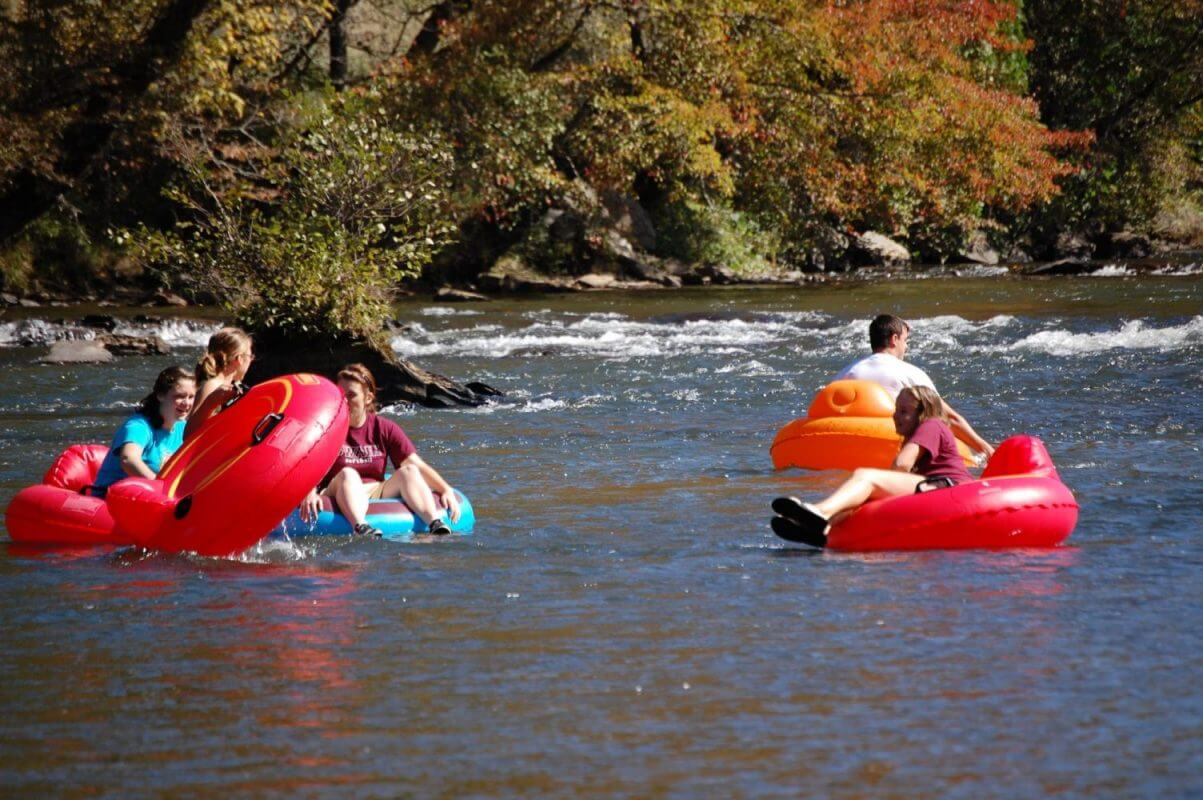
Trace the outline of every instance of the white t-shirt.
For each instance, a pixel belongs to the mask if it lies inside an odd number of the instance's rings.
[[[887,353],[879,352],[854,362],[839,373],[835,379],[852,379],[873,381],[883,386],[895,400],[902,388],[914,386],[926,386],[935,390],[935,386],[929,376],[921,369]]]

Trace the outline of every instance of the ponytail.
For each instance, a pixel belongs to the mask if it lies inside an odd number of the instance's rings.
[[[197,381],[204,381],[218,376],[223,372],[239,351],[251,345],[251,337],[245,331],[235,327],[226,327],[216,332],[210,337],[206,351],[196,365],[195,373]]]

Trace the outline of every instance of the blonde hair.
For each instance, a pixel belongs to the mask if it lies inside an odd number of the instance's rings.
[[[934,389],[924,386],[914,386],[901,389],[900,395],[906,394],[914,400],[919,410],[919,423],[930,419],[936,419],[945,423],[949,421],[946,407],[939,395]]]
[[[367,366],[361,363],[352,363],[341,368],[337,374],[337,380],[345,380],[360,383],[368,393],[365,404],[367,410],[374,413],[377,409],[376,403],[377,385],[373,375]]]
[[[197,380],[202,382],[221,374],[241,349],[251,347],[252,341],[249,334],[237,327],[226,327],[215,333],[210,337],[206,351],[197,364],[195,371]]]

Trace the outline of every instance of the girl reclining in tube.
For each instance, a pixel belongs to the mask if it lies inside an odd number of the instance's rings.
[[[818,547],[826,546],[827,532],[833,519],[842,513],[852,511],[868,501],[957,485],[973,479],[965,468],[948,422],[947,411],[938,394],[929,387],[906,387],[898,395],[893,419],[896,430],[905,440],[890,470],[859,468],[829,496],[815,503],[805,502],[793,497],[781,497],[773,501],[772,508],[778,515],[771,521],[774,532],[785,539]]]
[[[312,520],[321,509],[321,496],[330,497],[358,534],[381,536],[380,531],[366,522],[369,500],[400,497],[412,511],[426,523],[433,534],[446,534],[450,532],[444,513],[454,522],[460,516],[459,502],[451,486],[418,455],[412,442],[397,424],[376,414],[376,382],[370,370],[362,364],[350,364],[340,370],[336,380],[348,400],[349,426],[346,440],[337,459],[321,483],[311,491],[301,505],[302,519]],[[390,459],[396,471],[386,479],[385,474]]]
[[[178,365],[165,368],[157,377],[152,390],[141,402],[137,411],[123,422],[114,437],[109,451],[103,459],[90,493],[102,498],[113,483],[128,476],[155,478],[162,465],[182,444],[186,418],[192,409],[195,395],[195,380],[192,372]]]

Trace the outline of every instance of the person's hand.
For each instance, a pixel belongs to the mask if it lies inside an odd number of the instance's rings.
[[[312,489],[302,502],[300,508],[302,520],[307,523],[315,521],[322,508],[322,504],[321,499],[316,490]]]
[[[458,520],[461,512],[458,499],[453,489],[450,489],[446,492],[438,495],[439,502],[439,506],[447,510],[451,521],[454,522]]]

